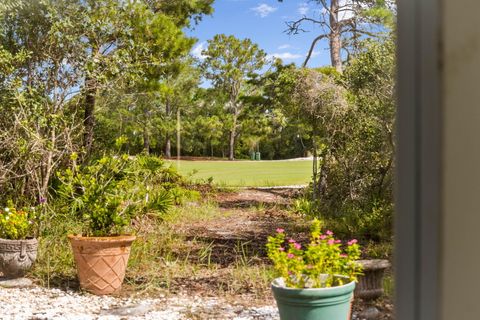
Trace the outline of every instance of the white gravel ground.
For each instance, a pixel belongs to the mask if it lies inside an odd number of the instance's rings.
[[[275,306],[253,307],[247,308],[243,306],[229,304],[216,298],[205,298],[183,295],[143,299],[127,298],[118,298],[106,296],[101,297],[73,291],[66,292],[58,289],[49,289],[41,287],[32,287],[30,288],[0,288],[0,319],[29,320],[81,320],[112,320],[127,319],[138,320],[149,319],[153,320],[202,319],[232,319],[243,320],[252,319],[265,320],[278,319],[278,313]]]

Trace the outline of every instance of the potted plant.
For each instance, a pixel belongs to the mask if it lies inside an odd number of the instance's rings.
[[[355,239],[343,244],[341,240],[336,240],[331,231],[321,232],[321,224],[320,220],[314,220],[312,224],[310,242],[305,248],[293,239],[286,240],[285,232],[282,228],[277,229],[276,235],[268,237],[267,249],[268,257],[272,260],[275,270],[279,276],[272,283],[272,289],[279,311],[281,320],[350,320],[351,306],[356,279],[361,272],[361,265],[356,262],[360,255],[360,247]]]
[[[355,296],[360,298],[364,300],[374,300],[382,296],[384,292],[383,285],[384,274],[386,270],[390,267],[390,261],[383,259],[372,259],[368,260],[361,260],[357,261],[362,265],[363,275],[359,277],[358,285],[355,290]]]
[[[36,208],[17,209],[10,200],[6,207],[0,210],[0,271],[5,278],[15,278],[22,277],[32,266],[36,260],[38,244],[37,240],[33,236],[37,217]]]
[[[58,176],[61,183],[58,193],[66,201],[65,205],[70,208],[70,213],[82,226],[81,234],[69,235],[68,237],[72,247],[81,288],[94,294],[101,295],[116,293],[120,290],[123,282],[132,244],[136,237],[125,232],[137,210],[140,184],[134,181],[127,165],[129,158],[125,156],[104,157],[89,166],[85,166],[80,169],[76,167]]]

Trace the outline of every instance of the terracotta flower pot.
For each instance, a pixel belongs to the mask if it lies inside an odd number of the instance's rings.
[[[0,272],[2,272],[4,277],[9,278],[15,278],[22,277],[32,266],[36,259],[38,244],[37,239],[14,240],[0,239]]]
[[[119,291],[123,282],[132,243],[137,237],[128,235],[124,236],[104,237],[86,237],[70,235],[68,237],[72,246],[81,288],[94,294],[99,295],[103,295],[115,293]]]

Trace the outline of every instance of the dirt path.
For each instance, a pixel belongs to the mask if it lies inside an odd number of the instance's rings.
[[[223,213],[220,217],[206,221],[199,221],[189,224],[185,231],[189,239],[196,239],[210,244],[212,251],[212,261],[225,267],[237,261],[239,256],[247,254],[251,259],[265,262],[265,245],[267,237],[275,232],[275,228],[283,228],[303,234],[307,227],[304,221],[287,210],[293,196],[297,194],[299,190],[283,189],[262,190],[254,189],[242,189],[235,192],[220,193],[215,197],[215,201],[218,205],[219,210]]]

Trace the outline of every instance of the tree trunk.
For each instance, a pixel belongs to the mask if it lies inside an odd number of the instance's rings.
[[[171,133],[169,129],[169,125],[167,123],[167,128],[165,140],[165,147],[164,151],[166,159],[167,158],[171,158]],[[171,108],[170,103],[168,98],[166,99],[165,108],[166,119],[170,124],[171,120]]]
[[[315,202],[317,198],[317,185],[318,165],[318,157],[316,145],[315,141],[314,139],[313,146],[313,154],[312,173],[312,191],[313,189],[312,196],[312,201]]]
[[[165,146],[165,151],[164,149],[165,157],[167,158],[171,158],[171,138],[169,133],[167,131]]]
[[[237,120],[237,116],[236,111],[235,114],[233,116],[233,122],[232,127],[230,132],[229,147],[229,160],[234,160],[235,158],[235,142],[236,134]]]
[[[325,154],[322,160],[322,163],[320,167],[320,174],[318,184],[318,194],[319,198],[320,198],[325,195],[328,187],[327,181],[328,175],[328,160],[329,155]]]
[[[41,186],[39,192],[39,199],[47,199],[49,183],[54,165],[53,156],[53,151],[48,151],[46,157],[43,164],[42,173],[42,179]],[[52,146],[56,146],[56,130],[53,128],[50,134],[50,142]]]
[[[144,150],[148,155],[150,152],[150,136],[147,129],[145,127],[143,133]]]
[[[330,14],[329,19],[331,31],[329,37],[330,52],[331,58],[331,63],[333,67],[335,67],[338,72],[342,73],[343,69],[341,55],[342,42],[341,41],[341,26],[338,20],[339,0],[331,0],[330,9]]]
[[[177,160],[180,160],[181,154],[181,118],[180,109],[178,106],[177,111]]]
[[[95,116],[94,112],[95,108],[96,93],[97,89],[95,80],[87,77],[85,83],[86,91],[85,102],[84,125],[84,136],[83,145],[85,149],[87,158],[90,155],[93,147],[94,136]]]

